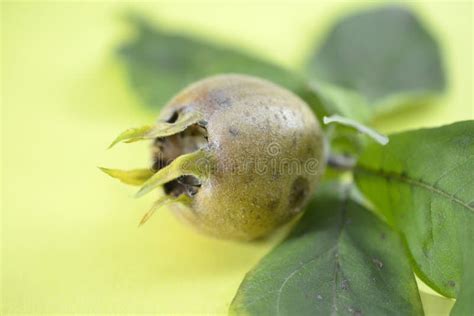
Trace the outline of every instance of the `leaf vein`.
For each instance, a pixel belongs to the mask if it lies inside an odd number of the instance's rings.
[[[444,197],[453,202],[473,212],[474,212],[474,206],[470,206],[468,203],[453,195],[439,188],[429,184],[420,179],[421,180],[414,179],[404,175],[391,171],[378,170],[372,169],[368,167],[360,165],[356,167],[356,171],[363,173],[367,173],[372,174],[379,176],[388,180],[390,179],[405,183],[409,185],[421,188]]]
[[[280,315],[280,305],[281,297],[283,289],[289,280],[298,272],[306,266],[311,263],[321,258],[325,253],[329,253],[335,250],[335,264],[334,275],[333,298],[333,306],[337,311],[336,300],[336,290],[337,286],[336,281],[340,263],[339,262],[339,253],[338,249],[340,240],[345,224],[345,218],[347,211],[347,207],[349,200],[350,195],[349,188],[344,189],[344,198],[341,205],[341,218],[340,222],[338,226],[338,231],[334,246],[330,248],[326,251],[320,254],[316,257],[304,263],[289,275],[284,281],[278,290],[278,293],[276,303],[276,316]]]

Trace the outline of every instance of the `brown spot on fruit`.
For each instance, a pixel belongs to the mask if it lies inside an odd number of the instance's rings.
[[[304,202],[306,197],[309,192],[309,185],[308,181],[304,178],[300,176],[296,179],[294,181],[291,187],[290,194],[288,199],[289,203],[289,207],[291,208],[295,211],[299,211],[301,207]]]
[[[231,135],[235,137],[239,135],[239,133],[240,133],[238,129],[234,127],[230,127],[229,130],[228,130]]]

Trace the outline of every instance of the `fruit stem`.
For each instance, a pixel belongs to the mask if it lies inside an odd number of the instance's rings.
[[[340,170],[347,171],[351,170],[355,167],[356,163],[356,159],[353,157],[348,156],[344,155],[339,155],[332,153],[330,153],[327,160],[327,165],[335,169]]]

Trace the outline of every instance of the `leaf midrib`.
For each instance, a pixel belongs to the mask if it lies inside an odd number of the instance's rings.
[[[439,195],[451,201],[456,203],[470,211],[474,213],[474,207],[469,205],[468,203],[453,195],[420,179],[415,179],[399,173],[392,171],[387,171],[380,169],[375,169],[367,167],[368,166],[359,165],[355,168],[355,172],[367,173],[379,176],[386,179],[391,179],[417,187],[424,189],[431,192]]]
[[[340,220],[339,224],[337,228],[337,237],[334,246],[303,264],[290,274],[284,281],[280,287],[277,292],[276,309],[276,314],[280,316],[280,302],[282,291],[287,282],[298,272],[304,267],[309,264],[321,258],[324,253],[328,253],[335,251],[334,272],[333,297],[333,309],[337,303],[337,296],[336,292],[337,286],[337,273],[340,272],[339,251],[339,247],[341,236],[345,226],[346,220],[347,209],[350,197],[349,189],[348,188],[343,192],[343,196],[340,201],[341,205],[339,212],[340,212]]]

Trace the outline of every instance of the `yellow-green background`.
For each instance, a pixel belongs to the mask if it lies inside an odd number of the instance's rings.
[[[142,228],[137,228],[138,221],[151,202],[152,197],[135,200],[131,196],[135,189],[124,186],[100,173],[95,166],[125,167],[142,166],[147,162],[147,145],[118,146],[112,151],[104,150],[114,136],[125,127],[140,125],[151,120],[153,113],[146,111],[126,82],[125,72],[112,51],[130,32],[118,19],[127,8],[134,8],[156,18],[166,28],[182,31],[234,45],[292,68],[299,67],[315,37],[319,39],[335,16],[367,4],[282,0],[273,2],[237,1],[194,2],[189,0],[134,4],[108,1],[74,2],[1,2],[1,23],[2,225],[1,255],[2,271],[2,309],[3,313],[64,313],[68,312],[97,313],[225,313],[243,276],[274,244],[275,240],[257,244],[240,244],[209,239],[180,224],[166,211],[160,212]],[[473,43],[472,6],[470,2],[433,2],[412,3],[442,44],[450,83],[449,93],[433,106],[408,111],[375,123],[383,132],[422,126],[432,126],[473,117]],[[431,315],[446,314],[452,302],[423,293],[423,302]]]

